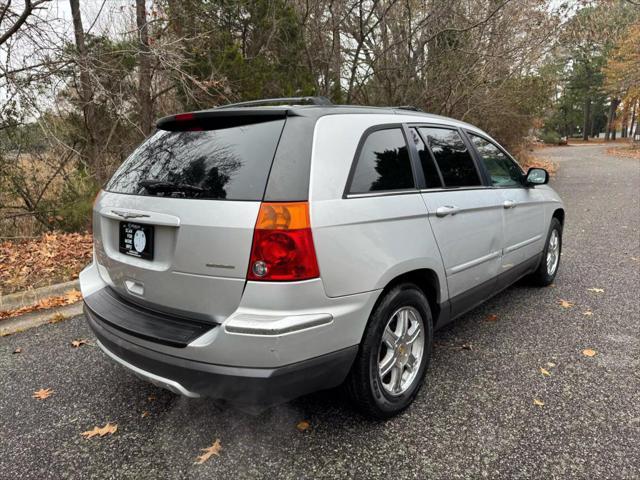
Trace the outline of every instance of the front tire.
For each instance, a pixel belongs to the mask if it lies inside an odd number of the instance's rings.
[[[559,268],[562,248],[562,231],[563,227],[561,223],[557,218],[553,217],[551,222],[543,255],[537,270],[529,277],[534,285],[541,286],[547,286],[553,283]]]
[[[384,294],[371,315],[361,343],[359,351],[347,381],[347,392],[362,413],[372,418],[387,419],[405,410],[413,401],[422,386],[432,349],[433,335],[433,323],[430,307],[424,294],[415,284],[405,283],[396,286]]]

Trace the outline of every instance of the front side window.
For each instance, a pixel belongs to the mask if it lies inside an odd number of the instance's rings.
[[[497,146],[481,137],[473,134],[469,134],[470,138],[477,150],[490,176],[491,180],[493,186],[502,187],[509,187],[522,186],[522,179],[523,173],[519,166],[504,154]]]
[[[382,130],[376,130],[368,135],[359,154],[351,182],[349,193],[365,193],[379,191],[387,191],[411,189],[415,187],[409,155],[404,136],[400,128],[391,128]]]
[[[450,129],[442,128],[420,127],[419,130],[432,152],[445,184],[445,187],[468,187],[481,185],[481,181],[473,160],[465,144],[458,131]]]

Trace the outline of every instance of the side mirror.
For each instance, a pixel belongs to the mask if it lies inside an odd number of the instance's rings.
[[[530,168],[527,173],[526,178],[526,185],[528,186],[543,185],[548,183],[549,179],[549,175],[547,171],[542,168]]]

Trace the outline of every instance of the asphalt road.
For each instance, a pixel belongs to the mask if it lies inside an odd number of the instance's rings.
[[[82,317],[0,338],[0,478],[49,478],[459,478],[640,478],[640,161],[605,155],[605,147],[562,147],[542,151],[560,162],[560,172],[552,182],[567,205],[563,258],[555,286],[539,290],[518,284],[436,334],[436,346],[424,389],[408,412],[385,423],[362,419],[336,391],[322,392],[274,409],[256,417],[216,406],[207,400],[187,400],[144,383],[109,361],[96,346],[70,347],[71,339],[93,338]],[[115,435],[85,440],[79,433],[109,421],[119,424]],[[217,438],[222,442],[220,455],[199,466],[194,464],[197,455]],[[38,388],[51,388],[56,392],[43,402],[30,397]],[[310,421],[310,428],[301,434],[295,426],[302,419]],[[588,347],[598,352],[591,359],[581,353]],[[576,304],[563,310],[560,298]],[[493,323],[485,319],[490,313],[499,316]],[[533,404],[534,398],[544,401],[543,408]],[[542,376],[540,367],[546,368],[552,376]],[[603,288],[602,294],[588,288]]]

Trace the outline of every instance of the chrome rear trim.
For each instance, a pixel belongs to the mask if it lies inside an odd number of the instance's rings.
[[[179,383],[173,380],[165,378],[139,368],[129,363],[117,356],[106,348],[98,339],[97,342],[98,346],[113,360],[132,372],[137,376],[155,385],[181,395],[192,398],[200,398],[199,394],[188,390]]]
[[[264,335],[269,336],[286,334],[330,324],[334,321],[332,314],[318,314],[298,315],[279,317],[271,317],[259,315],[245,314],[240,314],[228,320],[225,324],[225,331],[229,333],[251,335]]]

